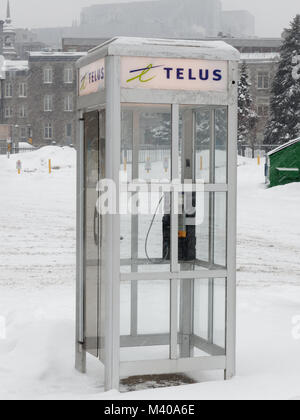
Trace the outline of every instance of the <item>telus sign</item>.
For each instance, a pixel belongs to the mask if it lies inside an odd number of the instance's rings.
[[[121,62],[121,86],[124,88],[145,89],[178,90],[213,91],[226,91],[228,80],[228,63],[225,61],[187,60],[183,59],[140,58],[124,57]]]
[[[100,90],[105,88],[105,59],[101,59],[93,63],[80,69],[79,76],[79,96],[83,96],[100,91]]]

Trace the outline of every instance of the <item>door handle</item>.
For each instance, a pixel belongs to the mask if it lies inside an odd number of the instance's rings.
[[[94,241],[96,245],[99,245],[99,217],[97,209],[97,207],[95,207],[94,216]]]

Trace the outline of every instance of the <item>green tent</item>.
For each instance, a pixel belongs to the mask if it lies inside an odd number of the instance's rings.
[[[287,143],[277,148],[269,153],[267,158],[266,171],[267,182],[271,188],[279,185],[283,185],[294,182],[300,182],[300,137]]]

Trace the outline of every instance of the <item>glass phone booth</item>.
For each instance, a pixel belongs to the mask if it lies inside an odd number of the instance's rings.
[[[76,368],[85,373],[87,353],[98,358],[104,367],[105,390],[118,389],[121,378],[142,375],[184,373],[203,371],[225,371],[225,380],[235,375],[236,283],[236,196],[238,51],[222,42],[210,42],[116,38],[94,49],[78,62],[78,160],[77,193],[77,287]]]

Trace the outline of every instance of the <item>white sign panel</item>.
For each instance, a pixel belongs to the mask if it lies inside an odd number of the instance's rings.
[[[149,89],[172,90],[201,91],[213,91],[222,92],[227,91],[228,85],[228,63],[225,61],[215,61],[178,59],[127,57],[123,57],[121,61],[121,87],[129,89]]]
[[[91,94],[96,93],[105,88],[105,59],[103,58],[91,64],[80,69],[79,76],[79,96],[83,96]]]

